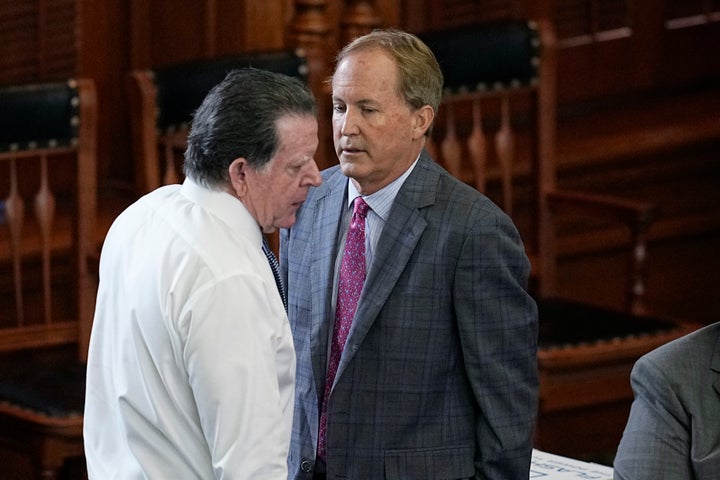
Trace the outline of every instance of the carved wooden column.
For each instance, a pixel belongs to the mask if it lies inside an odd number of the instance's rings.
[[[300,48],[305,52],[309,68],[308,81],[311,88],[318,100],[319,112],[319,132],[320,144],[316,157],[316,161],[321,169],[337,163],[332,144],[332,133],[330,121],[330,95],[324,81],[330,74],[331,57],[335,52],[331,45],[331,34],[332,30],[328,12],[328,0],[294,0],[294,14],[288,28],[288,43],[292,46]]]
[[[288,39],[290,45],[303,49],[306,54],[310,70],[309,75],[309,82],[316,94],[320,94],[322,82],[328,74],[329,56],[333,54],[328,47],[332,29],[327,10],[329,0],[294,0],[295,12],[288,29]]]
[[[346,0],[346,6],[342,15],[340,39],[341,37],[342,46],[357,37],[370,32],[372,30],[381,26],[383,22],[373,1],[371,0]]]

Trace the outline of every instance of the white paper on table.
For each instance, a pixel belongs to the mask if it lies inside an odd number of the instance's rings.
[[[532,455],[529,479],[550,480],[612,480],[613,476],[613,468],[598,464],[574,459],[557,455],[534,449]]]

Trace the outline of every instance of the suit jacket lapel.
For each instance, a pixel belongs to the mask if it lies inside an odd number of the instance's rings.
[[[425,218],[420,214],[419,209],[434,204],[439,172],[427,153],[423,151],[415,168],[399,191],[379,239],[373,262],[369,269],[365,284],[359,300],[358,307],[348,338],[347,343],[359,344],[363,340],[407,264],[426,226]],[[355,352],[351,349],[345,349],[339,364],[337,377],[338,379]]]
[[[321,397],[324,386],[324,374],[326,370],[328,351],[329,347],[328,340],[333,327],[333,307],[332,302],[334,262],[337,254],[337,246],[338,230],[347,187],[347,178],[338,169],[328,176],[320,187],[313,203],[313,218],[311,238],[313,255],[310,264],[309,282],[316,282],[320,279],[325,279],[325,284],[311,285],[312,295],[312,339],[311,350],[316,388]]]
[[[711,360],[711,364],[710,368],[715,374],[713,385],[716,392],[720,397],[720,336],[718,336],[715,342],[714,349]]]

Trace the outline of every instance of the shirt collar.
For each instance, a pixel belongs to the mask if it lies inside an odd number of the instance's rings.
[[[229,228],[248,238],[257,247],[262,249],[262,232],[257,222],[240,200],[222,189],[215,190],[207,188],[186,177],[181,188],[181,193],[194,203],[229,226]]]
[[[362,197],[374,213],[375,213],[384,221],[386,221],[395,198],[398,192],[418,162],[419,156],[416,159],[406,170],[402,175],[386,186],[374,193]],[[351,208],[355,198],[361,196],[353,183],[348,177],[348,201],[347,208]]]

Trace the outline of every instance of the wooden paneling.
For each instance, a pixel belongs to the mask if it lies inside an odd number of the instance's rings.
[[[483,1],[471,0],[404,0],[401,15],[401,26],[411,31],[422,31],[440,29],[446,27],[473,24],[497,20],[518,19],[525,15],[528,10],[530,1],[526,0],[487,0]]]
[[[315,76],[312,81],[324,114],[321,126],[322,167],[335,163],[328,118],[328,90],[321,82],[332,69],[332,60],[350,28],[367,28],[370,23],[405,28],[414,32],[505,18],[549,18],[553,23],[561,46],[558,58],[558,96],[561,104],[558,133],[559,182],[562,186],[588,188],[601,193],[615,193],[658,202],[662,217],[650,232],[647,302],[657,313],[709,322],[718,320],[720,302],[715,292],[718,283],[720,238],[720,120],[719,111],[720,56],[714,53],[720,42],[720,0],[201,0],[0,0],[0,85],[81,75],[96,79],[99,105],[98,164],[101,209],[109,216],[120,209],[107,209],[107,186],[132,185],[134,168],[130,145],[125,76],[132,68],[159,66],[180,60],[294,45],[307,47]],[[571,297],[606,305],[621,305],[625,296],[621,284],[610,281],[624,268],[624,233],[593,222],[561,224],[559,287]],[[605,425],[614,428],[624,422],[627,404]],[[551,434],[570,449],[578,439],[563,438],[563,426]],[[529,203],[517,215],[520,225],[532,215]],[[584,417],[578,415],[576,424],[583,425]]]
[[[720,2],[716,0],[541,0],[544,10],[554,22],[561,47],[559,58],[558,85],[560,101],[566,103],[609,95],[678,86],[696,82],[701,79],[720,76],[720,56],[707,54],[709,46],[720,43]]]
[[[422,31],[463,24],[469,24],[501,18],[549,18],[554,25],[560,46],[558,61],[558,94],[560,102],[565,104],[612,95],[630,93],[652,88],[674,87],[694,82],[701,78],[713,77],[716,81],[720,75],[720,56],[707,54],[711,46],[720,44],[720,0],[491,0],[481,1],[459,0],[422,0],[417,2],[405,1],[401,15],[402,26],[412,31]]]
[[[720,56],[708,54],[715,46],[720,45],[720,0],[666,0],[666,7],[662,20],[662,45],[665,47],[657,69],[657,80],[660,85],[672,85],[697,82],[706,78],[720,84]]]
[[[720,207],[711,197],[692,195],[685,198],[711,198],[694,212],[662,198],[660,186],[675,179],[675,152],[700,144],[706,155],[715,155],[716,149],[703,141],[718,137],[719,120],[710,113],[716,104],[692,93],[697,84],[720,85],[720,56],[709,54],[720,41],[720,0],[267,0],[0,0],[0,84],[83,75],[96,79],[100,114],[98,172],[102,196],[110,185],[133,185],[134,166],[130,146],[125,77],[130,68],[157,66],[178,60],[299,44],[307,48],[315,77],[312,81],[326,115],[328,90],[321,82],[332,70],[332,59],[343,41],[342,28],[362,28],[367,19],[376,18],[381,26],[396,26],[418,32],[448,26],[518,17],[546,17],[552,20],[561,46],[558,58],[558,96],[561,103],[558,148],[561,175],[602,190],[626,171],[651,173],[654,183],[637,189],[639,179],[619,183],[632,194],[656,195],[677,226],[660,229],[663,233],[689,224],[696,234],[706,212]],[[322,122],[322,167],[335,163],[328,121],[326,116]],[[670,101],[655,102],[655,96],[667,96],[678,90],[685,92]],[[697,164],[688,159],[687,175],[702,175],[689,166]],[[584,251],[600,248],[597,242],[588,241]],[[583,240],[571,241],[571,251]],[[606,113],[595,114],[597,105]],[[685,103],[689,108],[674,108]]]
[[[131,68],[149,68],[186,60],[232,54],[245,51],[278,48],[285,46],[285,25],[291,13],[288,1],[268,1],[206,0],[202,1],[188,0],[134,0],[130,3],[131,51]]]
[[[555,25],[560,49],[558,65],[558,89],[560,101],[566,102],[601,95],[612,94],[644,86],[645,80],[643,73],[648,66],[646,57],[641,46],[643,40],[634,14],[640,14],[632,6],[643,3],[627,0],[557,0],[550,2],[548,10]]]
[[[98,127],[98,180],[100,194],[104,196],[109,184],[119,181],[128,182],[132,181],[129,129],[124,84],[124,76],[129,64],[128,49],[128,8],[126,0],[75,0],[77,23],[75,42],[78,46],[78,57],[75,68],[79,75],[94,79],[98,94],[98,112],[100,120]]]
[[[0,0],[0,60],[0,84],[5,85],[46,79],[59,80],[74,76],[77,59],[76,24],[76,0]]]

